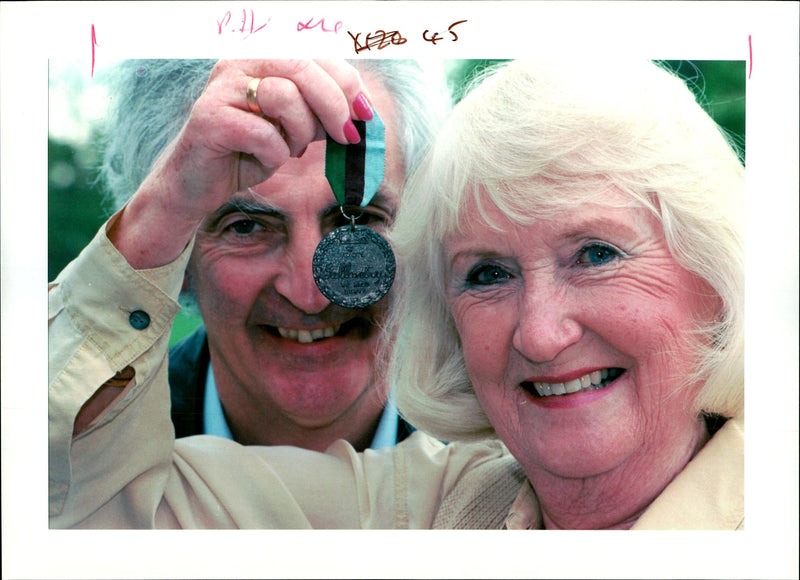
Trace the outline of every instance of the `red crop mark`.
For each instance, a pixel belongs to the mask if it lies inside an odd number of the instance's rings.
[[[92,79],[94,74],[95,64],[95,48],[98,44],[96,38],[96,33],[94,23],[91,26],[91,32],[92,52],[91,75]]]

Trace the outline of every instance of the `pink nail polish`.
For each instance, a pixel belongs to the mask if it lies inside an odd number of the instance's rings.
[[[373,117],[373,112],[364,94],[360,93],[356,98],[353,103],[353,107],[354,111],[360,120],[367,121],[371,120]]]
[[[348,119],[344,126],[344,133],[349,143],[354,144],[360,142],[361,138],[359,133],[352,120]]]

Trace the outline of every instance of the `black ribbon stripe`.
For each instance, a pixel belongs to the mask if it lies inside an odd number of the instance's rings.
[[[359,207],[364,197],[364,183],[366,148],[366,123],[363,121],[353,121],[361,138],[359,143],[349,145],[346,149],[345,172],[345,206]]]

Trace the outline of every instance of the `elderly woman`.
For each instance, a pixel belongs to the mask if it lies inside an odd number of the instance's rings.
[[[630,65],[621,79],[585,64],[514,62],[495,71],[458,105],[407,190],[392,235],[399,266],[397,301],[386,336],[393,354],[389,370],[402,414],[421,429],[395,447],[360,453],[341,440],[322,453],[295,448],[246,446],[207,435],[177,439],[151,426],[168,424],[167,384],[154,378],[160,365],[138,365],[136,379],[96,425],[73,439],[51,443],[51,456],[69,466],[69,486],[51,485],[51,526],[57,527],[578,528],[738,529],[743,525],[742,167],[732,147],[679,79],[651,64]],[[158,271],[165,294],[176,295],[180,268],[168,264]],[[164,339],[152,346],[151,359],[166,358]],[[66,395],[57,380],[48,393],[52,401]],[[73,357],[83,365],[93,363],[79,352]]]
[[[743,250],[742,245],[743,169],[730,144],[680,80],[651,64],[627,67],[625,76],[612,76],[594,63],[581,64],[515,62],[481,84],[453,115],[407,197],[392,238],[407,275],[394,366],[400,409],[413,424],[445,440],[498,436],[519,462],[528,480],[515,504],[516,525],[531,528],[601,529],[653,524],[682,501],[680,521],[691,522],[695,488],[703,485],[703,475],[691,465],[699,454],[733,479],[741,477],[741,461],[734,461],[732,443],[709,444],[722,423],[743,413]],[[734,502],[740,516],[742,497],[713,497],[720,503]],[[741,419],[721,429],[742,430]]]

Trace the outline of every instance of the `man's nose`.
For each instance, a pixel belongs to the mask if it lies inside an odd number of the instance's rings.
[[[293,232],[293,237],[284,256],[281,271],[275,282],[275,288],[277,292],[293,304],[298,309],[307,314],[317,314],[324,310],[331,302],[320,292],[313,278],[312,266],[313,256],[317,246],[321,240],[321,234],[317,228],[306,228],[301,231]]]
[[[538,284],[535,288],[527,288],[522,297],[517,324],[512,341],[514,348],[529,360],[536,362],[546,362],[554,360],[562,351],[579,341],[583,334],[583,325],[576,319],[574,306],[564,292],[554,287],[548,287]]]

